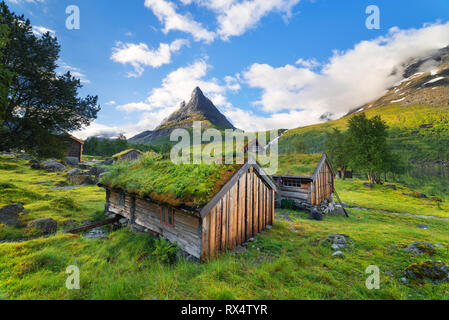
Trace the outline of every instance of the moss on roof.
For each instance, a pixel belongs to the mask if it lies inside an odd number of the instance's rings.
[[[311,177],[313,174],[323,155],[324,154],[280,154],[279,157],[278,172],[277,170],[276,175],[290,176]]]
[[[143,197],[147,196],[156,201],[169,204],[176,207],[183,206],[194,208],[198,208],[208,203],[214,196],[242,165],[197,164],[181,164],[177,165],[168,160],[161,160],[149,155],[145,155],[135,162],[124,162],[114,166],[110,173],[101,179],[101,183],[106,186],[113,188],[122,189],[130,193],[136,194]]]
[[[112,158],[119,158],[124,155],[125,155],[130,152],[133,151],[135,151],[139,153],[143,153],[139,150],[135,149],[129,149],[125,150],[112,156]]]

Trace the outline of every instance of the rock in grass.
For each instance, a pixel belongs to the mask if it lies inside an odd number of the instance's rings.
[[[27,226],[29,228],[35,229],[44,235],[56,233],[57,229],[57,222],[54,220],[50,218],[46,219],[35,220],[28,223]]]
[[[64,160],[66,164],[70,166],[75,167],[79,165],[79,159],[75,157],[66,157]]]
[[[343,252],[339,251],[337,251],[333,253],[332,256],[333,258],[337,258],[344,259],[344,255]]]
[[[319,210],[315,209],[313,209],[310,213],[310,219],[318,221],[322,221],[323,219],[323,215]]]
[[[416,227],[420,229],[426,230],[431,228],[430,227],[430,226],[423,224],[418,224]]]
[[[42,168],[50,172],[56,172],[64,170],[66,167],[60,163],[54,160],[49,160],[51,161],[46,161],[41,164]]]
[[[0,211],[0,224],[3,224],[9,226],[17,226],[19,223],[19,215],[25,211],[24,207],[20,204],[13,204],[1,208]]]
[[[363,183],[363,185],[367,187],[372,188],[374,187],[374,184],[367,183]]]
[[[430,281],[436,284],[449,281],[449,267],[440,261],[423,261],[425,262],[414,263],[409,266],[404,270],[404,274],[407,278],[411,279],[426,280]]]
[[[77,168],[75,168],[67,172],[67,176],[70,177],[81,175],[83,174],[83,171]]]
[[[414,254],[421,255],[427,254],[428,255],[433,255],[436,251],[435,247],[431,243],[423,242],[415,242],[411,244],[404,250],[406,251]]]

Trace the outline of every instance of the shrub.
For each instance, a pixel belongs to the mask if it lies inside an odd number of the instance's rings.
[[[286,209],[293,210],[295,205],[295,204],[294,200],[290,199],[282,199],[281,202],[281,207],[282,209]]]
[[[152,253],[152,255],[156,257],[160,262],[172,264],[176,261],[176,256],[179,249],[176,244],[176,243],[173,244],[163,238],[159,239],[154,242],[154,249]]]
[[[52,203],[56,208],[61,209],[73,210],[77,211],[80,210],[80,206],[78,204],[73,198],[67,197],[60,197],[53,200],[52,199]]]

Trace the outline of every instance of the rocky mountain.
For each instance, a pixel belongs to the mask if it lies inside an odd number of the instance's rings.
[[[383,96],[372,102],[351,111],[350,113],[365,111],[374,108],[389,105],[396,103],[403,105],[416,105],[445,106],[449,106],[449,46],[432,53],[424,58],[419,58],[411,59],[397,68],[393,73],[402,71],[403,76],[403,80],[396,84],[386,92]]]
[[[146,144],[169,136],[173,130],[178,128],[191,129],[194,121],[201,121],[203,128],[216,128],[220,130],[231,129],[236,129],[227,119],[203,93],[199,87],[198,87],[193,90],[190,101],[187,104],[184,100],[176,111],[167,118],[153,131],[146,131],[128,140],[132,143],[142,143]]]

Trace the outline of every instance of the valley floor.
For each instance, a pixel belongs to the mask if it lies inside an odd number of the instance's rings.
[[[17,243],[0,243],[0,299],[445,299],[449,299],[449,283],[436,284],[414,281],[403,282],[403,270],[413,262],[440,260],[449,264],[449,222],[440,218],[449,218],[449,198],[443,198],[441,203],[427,198],[415,198],[404,194],[412,194],[412,190],[398,184],[396,190],[385,186],[365,187],[360,180],[337,181],[337,188],[343,201],[350,207],[350,218],[326,216],[322,222],[309,220],[307,213],[278,209],[276,222],[273,228],[262,233],[246,249],[225,253],[213,261],[202,263],[181,259],[172,265],[161,263],[151,255],[155,245],[149,234],[136,234],[126,228],[110,233],[103,239],[88,239],[78,235],[60,234]],[[0,207],[13,203],[23,203],[27,213],[20,217],[24,221],[51,217],[57,221],[61,229],[70,224],[81,224],[85,219],[94,220],[103,219],[104,190],[93,186],[68,189],[58,186],[66,178],[55,173],[31,170],[24,160],[0,157]],[[325,240],[331,234],[348,234],[353,245],[343,251],[344,259],[332,258],[333,251]],[[433,256],[408,254],[403,248],[415,241],[424,241],[442,245]],[[72,264],[80,268],[81,290],[68,290],[65,285],[67,277],[66,268]],[[0,226],[0,241],[32,236],[32,230]],[[380,272],[380,290],[368,290],[365,284],[369,274],[364,273],[369,265],[379,266]],[[417,224],[426,224],[429,228],[425,230],[418,228]]]

